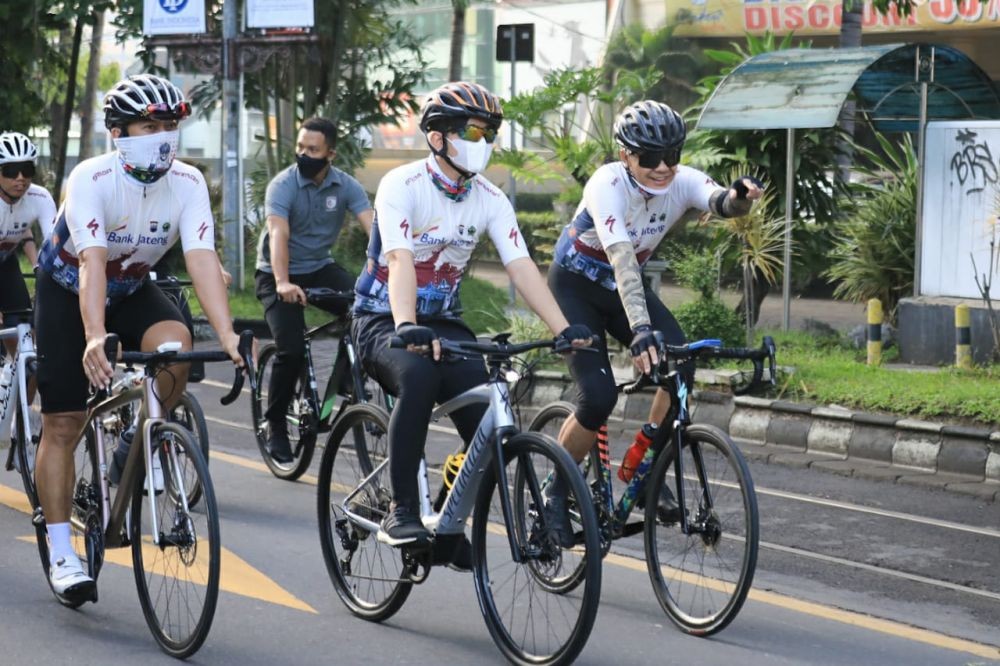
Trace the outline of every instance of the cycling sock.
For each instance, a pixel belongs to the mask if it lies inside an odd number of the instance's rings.
[[[47,529],[50,544],[49,548],[50,564],[54,563],[61,558],[66,556],[75,554],[71,542],[71,528],[69,522],[48,524]]]

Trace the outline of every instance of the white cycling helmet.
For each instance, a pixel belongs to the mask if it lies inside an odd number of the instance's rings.
[[[37,149],[26,135],[16,132],[5,132],[0,135],[0,164],[23,162],[30,162],[35,163],[37,159]]]
[[[180,89],[167,79],[152,74],[142,74],[128,77],[117,84],[104,97],[105,124],[107,128],[125,125],[131,122],[151,118],[158,120],[182,120],[191,114],[191,108]]]

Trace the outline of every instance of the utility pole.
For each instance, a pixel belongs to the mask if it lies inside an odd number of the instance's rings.
[[[239,178],[239,128],[240,116],[238,88],[239,72],[235,42],[238,32],[237,2],[223,2],[223,74],[222,95],[223,117],[222,174],[224,265],[236,277],[238,288],[244,287],[241,260],[240,235],[239,198],[243,190]]]

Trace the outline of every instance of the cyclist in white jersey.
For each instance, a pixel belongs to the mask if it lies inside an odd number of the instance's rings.
[[[620,146],[619,160],[599,167],[585,185],[583,199],[558,240],[547,282],[569,321],[587,325],[601,336],[601,348],[606,350],[606,331],[628,347],[637,369],[647,374],[657,363],[658,339],[677,345],[685,343],[684,333],[656,293],[643,287],[641,270],[663,238],[688,209],[695,209],[722,217],[744,216],[762,193],[761,183],[748,175],[738,179],[727,189],[702,172],[679,164],[686,133],[683,118],[664,103],[643,100],[626,108],[616,119],[613,133]],[[607,354],[577,354],[567,360],[577,388],[576,414],[566,420],[558,438],[576,460],[582,460],[595,443],[597,429],[610,416],[618,396]],[[571,529],[563,507],[564,489],[551,483],[550,508],[564,532]],[[660,424],[669,406],[669,394],[659,389],[650,408],[649,422]],[[666,486],[657,513],[668,522],[678,512],[676,503]]]
[[[32,182],[36,171],[37,149],[27,136],[16,132],[5,132],[0,135],[0,321],[9,326],[17,324],[16,317],[6,314],[14,311],[30,309],[31,305],[30,296],[21,271],[17,256],[17,249],[21,246],[32,267],[38,266],[38,254],[32,229],[35,224],[39,227],[42,237],[51,229],[56,210],[53,199],[48,191]],[[12,353],[17,341],[9,341],[9,349]]]
[[[232,327],[226,292],[214,247],[213,222],[206,183],[197,169],[173,159],[178,144],[178,122],[191,113],[181,91],[165,78],[138,74],[121,81],[104,97],[105,122],[118,149],[80,163],[69,176],[66,196],[51,234],[43,243],[36,292],[36,320],[39,388],[43,418],[43,434],[37,457],[36,478],[50,543],[50,584],[56,595],[75,600],[94,599],[94,581],[86,574],[72,548],[68,523],[73,486],[75,437],[84,422],[88,384],[102,387],[111,381],[114,367],[103,351],[108,331],[118,333],[124,348],[152,351],[165,342],[181,341],[183,350],[191,350],[192,339],[177,307],[146,277],[150,269],[179,238],[195,291],[223,349],[239,364],[238,339]],[[178,365],[159,375],[158,391],[168,409],[185,389],[187,365]]]
[[[476,83],[453,82],[432,92],[423,108],[421,126],[432,153],[429,157],[391,170],[381,181],[375,199],[375,219],[369,245],[367,264],[358,278],[352,328],[363,363],[371,376],[398,398],[391,416],[388,433],[393,507],[382,523],[377,539],[396,546],[430,539],[419,517],[417,474],[433,406],[488,380],[481,360],[440,363],[440,337],[455,340],[475,340],[475,335],[459,317],[458,287],[470,257],[480,238],[490,237],[517,291],[553,332],[579,346],[590,343],[590,330],[567,323],[529,255],[507,197],[480,174],[486,168],[503,115],[498,98]],[[457,411],[452,417],[465,443],[471,440],[485,407],[477,404]],[[459,541],[451,558],[452,566],[468,568],[467,543]],[[402,339],[407,348],[389,348],[389,341],[394,335]]]

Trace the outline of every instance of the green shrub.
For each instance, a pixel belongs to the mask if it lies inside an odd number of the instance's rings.
[[[738,314],[719,299],[713,297],[700,299],[682,304],[672,309],[673,313],[689,341],[711,338],[720,338],[725,346],[742,346],[745,336],[744,327]]]

